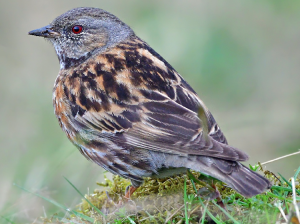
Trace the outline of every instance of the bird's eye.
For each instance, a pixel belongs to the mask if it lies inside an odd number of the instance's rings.
[[[83,27],[79,25],[76,25],[72,27],[72,31],[74,34],[78,34],[82,32],[83,28]]]

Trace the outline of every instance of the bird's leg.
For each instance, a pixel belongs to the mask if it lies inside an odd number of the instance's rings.
[[[118,207],[122,207],[124,203],[125,201],[125,203],[129,201],[131,196],[132,196],[132,195],[136,190],[139,187],[135,187],[131,185],[130,185],[126,187],[124,199],[119,201],[119,203],[115,206]]]
[[[226,207],[221,198],[221,195],[217,188],[217,187],[214,182],[214,179],[205,177],[202,176],[201,180],[198,179],[194,177],[192,173],[189,171],[188,170],[188,174],[191,179],[204,186],[204,187],[199,189],[197,193],[197,195],[202,195],[203,197],[203,193],[206,193],[206,196],[204,196],[206,199],[211,200],[217,199],[217,204],[227,211]]]
[[[221,195],[213,181],[212,179],[212,183],[211,185],[215,190],[215,197],[217,200],[217,204],[221,207],[227,211],[226,207],[222,200]]]
[[[125,197],[126,202],[130,199],[131,195],[135,192],[138,187],[135,187],[131,185],[129,185],[126,189],[124,199]]]

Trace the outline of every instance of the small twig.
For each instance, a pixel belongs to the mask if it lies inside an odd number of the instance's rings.
[[[288,223],[288,220],[281,206],[281,204],[282,203],[278,202],[276,203],[275,204],[275,205],[279,210],[282,216],[287,223]]]
[[[182,220],[178,220],[180,221],[175,224],[180,224],[184,221]]]
[[[159,209],[158,208],[155,204],[154,206],[159,212],[160,213],[162,214],[162,211]]]
[[[197,206],[190,212],[190,215],[197,211],[201,206],[201,204]]]
[[[280,157],[277,158],[272,160],[267,161],[263,163],[261,163],[261,165],[265,165],[269,163],[277,161],[281,159],[285,159],[284,158],[299,154],[300,154],[300,150],[297,152],[293,153]]]
[[[165,223],[166,223],[172,218],[173,218],[174,215],[186,205],[184,204],[178,208],[168,219],[166,219]]]

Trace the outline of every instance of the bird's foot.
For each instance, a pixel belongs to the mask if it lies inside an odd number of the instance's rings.
[[[225,205],[222,200],[221,195],[219,191],[213,181],[212,182],[211,186],[215,189],[215,199],[217,199],[217,204],[221,207],[227,211],[228,211]]]
[[[137,188],[138,187],[132,187],[134,186],[130,185],[128,187],[127,185],[125,192],[125,196],[122,196],[124,197],[120,200],[119,201],[117,204],[114,205],[118,208],[124,207],[123,206],[124,204],[128,202],[133,202],[130,198]]]
[[[206,200],[212,200],[217,199],[217,204],[221,207],[227,211],[226,207],[222,200],[221,195],[216,185],[212,182],[212,184],[208,187],[204,187],[200,188],[197,192],[197,195],[202,195],[200,196]]]

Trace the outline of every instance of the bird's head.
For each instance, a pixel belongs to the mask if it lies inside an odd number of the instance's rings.
[[[28,33],[30,35],[40,36],[45,38],[52,42],[54,46],[60,62],[62,69],[70,67],[78,64],[84,60],[97,53],[105,51],[106,49],[119,43],[133,35],[134,33],[129,26],[124,23],[115,16],[101,9],[95,8],[88,8],[82,7],[80,8],[76,8],[69,11],[56,18],[53,22],[46,26],[39,29],[33,30]]]

